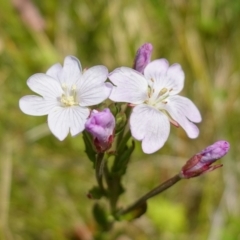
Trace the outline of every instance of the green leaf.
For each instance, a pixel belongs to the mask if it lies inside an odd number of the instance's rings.
[[[140,217],[147,211],[147,202],[144,202],[142,205],[136,208],[130,212],[119,217],[119,220],[126,220],[130,221]]]
[[[104,207],[97,203],[95,205],[94,203],[93,210],[93,215],[95,219],[98,224],[102,229],[103,231],[107,231],[111,229],[112,225],[112,224],[111,220],[110,222],[108,216],[104,208]]]
[[[83,133],[83,138],[85,145],[85,151],[87,155],[91,162],[92,161],[95,165],[96,159],[96,153],[93,146],[91,137],[85,130]]]
[[[126,171],[128,162],[129,162],[131,155],[135,148],[135,143],[136,142],[132,141],[132,145],[130,147],[126,146],[122,153],[117,153],[116,162],[113,167],[113,171],[116,172],[117,172],[121,175],[124,175]]]

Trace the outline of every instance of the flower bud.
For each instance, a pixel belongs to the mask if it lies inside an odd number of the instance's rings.
[[[143,73],[144,70],[146,66],[150,61],[151,60],[151,56],[153,48],[152,44],[148,43],[144,43],[138,50],[134,61],[133,69],[137,70],[138,72]]]
[[[113,140],[114,131],[115,125],[115,119],[111,112],[108,108],[105,109],[101,111],[93,110],[92,111],[89,118],[85,124],[85,129],[93,136],[94,140],[94,144],[96,148],[97,152],[104,152],[110,148],[112,144]]]
[[[127,121],[127,118],[125,113],[121,112],[119,112],[116,116],[116,126],[115,133],[117,134],[123,130],[125,125],[126,125]]]
[[[214,162],[224,156],[228,151],[230,147],[230,144],[226,141],[218,141],[211,145],[206,148],[199,153],[195,154],[192,158],[191,157],[183,167],[181,172],[180,175],[182,178],[190,178],[198,176],[206,172],[208,172],[220,167],[222,167],[222,164],[211,166]]]

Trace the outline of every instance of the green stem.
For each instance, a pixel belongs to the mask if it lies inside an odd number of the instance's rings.
[[[131,136],[131,134],[130,130],[128,130],[122,139],[117,147],[117,152],[118,154],[123,152],[124,149],[127,143]]]
[[[104,157],[104,153],[98,153],[97,155],[95,167],[95,171],[96,177],[98,184],[99,187],[102,193],[105,194],[106,192],[103,185],[103,181],[102,179],[103,173],[105,162]]]
[[[180,180],[181,180],[181,178],[179,174],[178,174],[173,177],[169,179],[149,192],[143,196],[139,199],[124,210],[120,211],[119,214],[120,215],[124,215],[128,213],[137,208],[143,204],[149,199],[160,193],[164,191],[175,184],[176,183]]]
[[[124,134],[127,124],[127,121],[123,129],[119,134],[117,140],[117,146],[119,146],[122,141]],[[126,118],[126,119],[130,119],[129,118],[131,111],[131,106],[130,108],[127,104],[124,114],[125,112]]]
[[[112,214],[115,210],[115,205],[113,199],[113,181],[112,177],[110,173],[107,165],[105,165],[104,168],[104,173],[108,189],[108,196],[110,207]]]
[[[117,173],[119,162],[121,159],[122,154],[124,153],[124,149],[126,145],[127,142],[131,136],[131,134],[129,130],[125,135],[117,148],[117,154],[115,158],[115,160],[110,173],[108,171],[108,177],[109,197],[111,209],[112,214],[116,213],[118,199],[120,194],[121,194],[121,181],[122,173]]]

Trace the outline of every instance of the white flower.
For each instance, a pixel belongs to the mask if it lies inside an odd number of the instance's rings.
[[[104,66],[98,66],[92,67],[87,70],[82,72],[81,64],[78,59],[72,56],[67,56],[64,61],[63,68],[59,63],[52,66],[46,73],[47,74],[38,73],[30,77],[27,81],[29,88],[41,96],[31,95],[22,97],[19,102],[20,108],[24,113],[35,116],[48,115],[48,125],[52,133],[60,140],[65,139],[69,132],[74,136],[78,134],[84,130],[85,123],[90,113],[89,107],[100,103],[109,97],[111,90],[111,83],[105,83],[108,76],[108,69]]]
[[[153,153],[162,147],[168,138],[170,130],[170,122],[177,126],[181,126],[190,138],[196,138],[199,133],[198,127],[191,122],[201,122],[201,116],[198,110],[190,99],[176,95],[182,90],[184,83],[184,73],[179,64],[175,64],[169,67],[168,61],[164,59],[158,59],[148,64],[144,70],[144,75],[130,68],[124,67],[116,69],[108,76],[115,86],[113,88],[109,98],[114,101],[131,103],[134,107],[130,117],[130,128],[133,137],[142,142],[142,148],[145,153]]]

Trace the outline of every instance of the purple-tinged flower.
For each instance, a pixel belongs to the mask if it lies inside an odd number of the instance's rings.
[[[94,144],[98,152],[104,152],[110,148],[112,144],[114,135],[115,123],[115,119],[111,112],[107,107],[106,109],[105,109],[101,111],[93,110],[89,118],[85,124],[85,129],[93,136],[94,140]]]
[[[153,48],[152,44],[150,43],[146,43],[142,45],[138,50],[135,57],[133,69],[137,70],[138,72],[143,73],[145,68],[150,61],[151,60],[151,56]]]
[[[108,98],[111,90],[111,84],[105,82],[108,76],[108,69],[104,66],[98,66],[92,67],[87,70],[83,71],[80,63],[78,59],[72,56],[67,56],[64,61],[63,68],[59,63],[52,66],[45,74],[41,73],[38,73],[30,77],[27,81],[27,83],[31,90],[42,96],[30,95],[22,97],[19,102],[20,108],[25,114],[36,116],[48,115],[48,125],[52,133],[61,141],[65,139],[69,132],[70,132],[73,137],[83,131],[85,123],[90,113],[90,109],[88,107],[98,104]]]
[[[201,121],[201,116],[197,108],[192,101],[187,98],[177,95],[182,90],[184,83],[184,72],[179,64],[174,64],[170,66],[166,59],[159,59],[149,63],[144,70],[144,75],[130,68],[124,67],[118,68],[109,74],[109,78],[115,86],[113,88],[109,98],[116,102],[127,102],[134,106],[133,110],[130,117],[130,127],[132,135],[137,140],[142,141],[142,148],[144,152],[149,154],[157,151],[165,144],[170,132],[170,122],[176,126],[181,126],[190,138],[196,138],[199,134],[199,130],[193,122],[197,123]]]
[[[189,159],[185,165],[184,165],[180,174],[182,178],[190,178],[198,176],[204,173],[209,172],[217,168],[222,167],[222,164],[215,165],[211,166],[214,162],[226,155],[229,150],[230,146],[230,144],[226,141],[218,141],[206,148],[202,151],[201,152],[196,154],[191,158]]]

